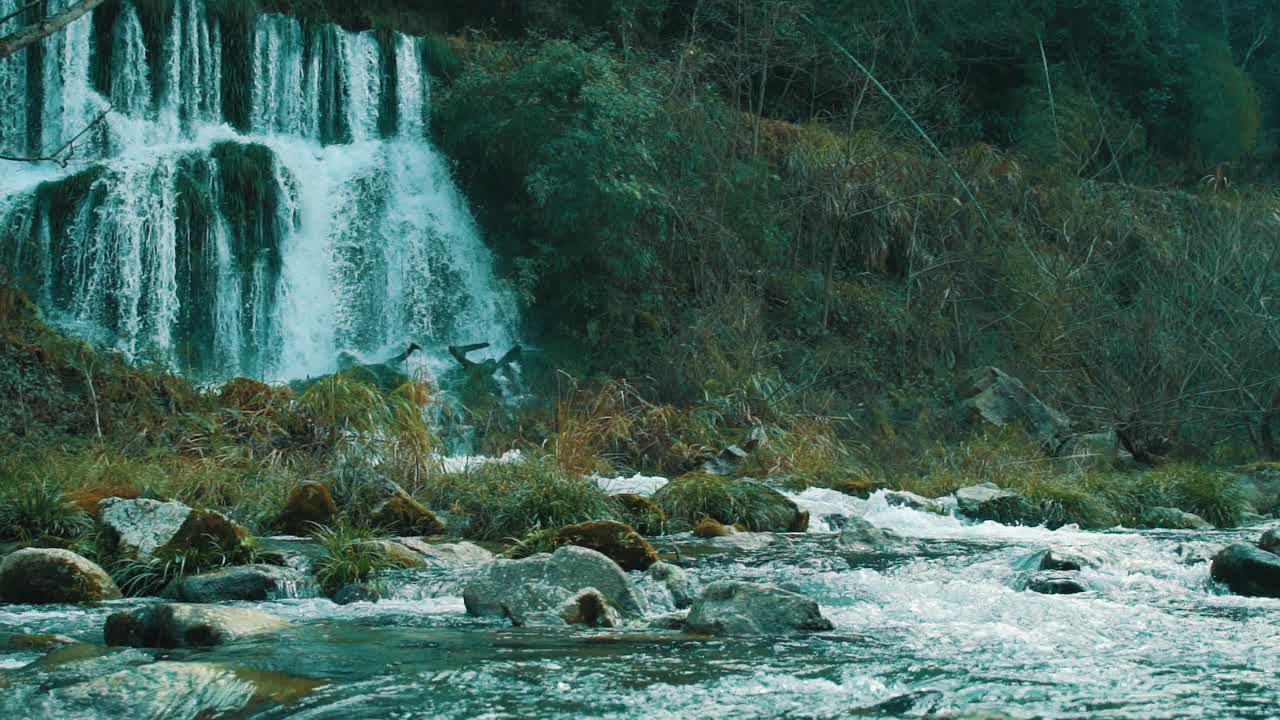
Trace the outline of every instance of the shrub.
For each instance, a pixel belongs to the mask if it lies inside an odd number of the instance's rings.
[[[489,463],[469,472],[440,475],[425,481],[423,495],[428,505],[452,510],[471,518],[465,534],[475,539],[492,540],[520,538],[537,529],[553,529],[593,520],[617,519],[618,513],[614,505],[594,481],[569,474],[550,458],[538,458],[517,463]]]
[[[659,489],[654,498],[668,518],[668,529],[679,531],[689,530],[705,519],[711,519],[725,525],[740,525],[751,531],[770,530],[792,525],[795,509],[785,498],[775,491],[758,483],[732,479],[710,473],[698,471],[681,476]]]
[[[380,571],[393,567],[395,563],[374,540],[379,537],[375,531],[343,524],[333,528],[317,526],[313,536],[322,546],[324,553],[315,563],[315,578],[324,591],[331,594],[347,584],[367,581]]]
[[[80,536],[92,528],[92,518],[81,509],[68,502],[60,490],[46,481],[11,486],[0,500],[0,536],[13,540],[27,541],[45,537],[71,540]]]
[[[109,564],[109,573],[126,596],[146,596],[159,594],[172,583],[184,577],[236,565],[250,564],[256,561],[256,551],[251,543],[239,541],[229,546],[211,536],[207,535],[202,538],[203,542],[195,542],[179,550],[160,549],[154,555],[145,557],[118,557]],[[102,545],[98,544],[96,548],[100,551]]]

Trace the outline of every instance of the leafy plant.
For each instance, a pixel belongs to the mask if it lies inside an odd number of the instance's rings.
[[[395,563],[375,541],[380,537],[375,531],[343,524],[333,527],[317,526],[313,536],[325,552],[315,563],[315,576],[322,589],[331,594],[347,584],[365,582],[381,571],[395,566]]]
[[[0,500],[0,533],[11,539],[25,541],[46,537],[70,540],[77,538],[91,529],[93,525],[92,519],[87,513],[67,501],[63,493],[48,481],[43,480],[37,483],[12,485]]]

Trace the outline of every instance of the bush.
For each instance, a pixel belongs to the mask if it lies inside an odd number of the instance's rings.
[[[654,498],[668,518],[668,530],[688,531],[704,519],[711,519],[724,525],[740,525],[751,531],[784,529],[792,524],[795,510],[791,503],[777,492],[758,483],[732,479],[710,473],[698,471],[681,476],[659,489]]]
[[[25,487],[18,485],[10,486],[0,498],[0,538],[22,541],[29,541],[44,537],[68,540],[76,539],[92,528],[92,518],[81,509],[68,502],[60,490],[46,481],[28,483]]]
[[[375,541],[379,537],[375,531],[343,525],[331,528],[318,526],[313,536],[323,549],[324,553],[315,563],[315,576],[318,583],[325,592],[331,594],[348,584],[367,581],[380,571],[397,566]]]
[[[465,533],[469,538],[484,540],[499,540],[521,538],[538,529],[554,529],[592,520],[614,520],[618,514],[616,507],[594,481],[572,475],[560,467],[550,458],[537,458],[517,463],[489,463],[469,472],[435,476],[424,483],[423,496],[429,506],[448,509],[471,518]]]

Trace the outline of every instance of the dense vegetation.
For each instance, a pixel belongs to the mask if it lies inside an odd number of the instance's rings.
[[[1280,291],[1280,198],[1273,187],[1280,99],[1280,16],[1262,0],[1186,3],[1170,0],[920,0],[817,2],[802,0],[645,0],[436,3],[430,11],[400,0],[354,4],[295,0],[261,5],[352,25],[432,31],[434,139],[447,151],[507,279],[526,301],[527,333],[540,347],[526,362],[533,400],[521,408],[477,401],[469,410],[487,451],[522,447],[531,460],[459,475],[442,472],[424,409],[440,406],[438,391],[419,381],[382,389],[345,374],[294,390],[241,381],[203,392],[163,372],[130,367],[48,330],[20,293],[0,293],[4,360],[0,435],[11,449],[0,461],[0,484],[11,489],[38,481],[54,492],[123,486],[227,511],[258,528],[268,527],[291,487],[317,476],[339,488],[352,473],[390,476],[433,508],[466,514],[474,538],[498,541],[583,520],[629,516],[581,475],[596,470],[644,470],[680,475],[756,427],[770,439],[738,472],[796,487],[904,488],[935,496],[986,479],[1022,491],[1057,522],[1132,523],[1146,507],[1176,506],[1231,525],[1246,507],[1224,474],[1199,467],[1277,457],[1280,330],[1274,305]],[[1144,470],[1056,462],[1020,435],[975,429],[957,408],[953,390],[961,373],[991,363],[1019,376],[1085,431],[1113,429]],[[11,526],[26,534],[75,535],[81,519],[21,508],[15,492],[4,511],[33,518]],[[225,16],[244,22],[246,4],[223,2]]]

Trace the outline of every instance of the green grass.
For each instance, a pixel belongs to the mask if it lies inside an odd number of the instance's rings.
[[[324,550],[323,556],[316,561],[315,576],[317,582],[326,593],[333,594],[345,585],[368,581],[381,571],[395,566],[394,562],[374,541],[380,537],[376,531],[343,524],[336,527],[318,527],[312,536]]]
[[[792,511],[789,505],[778,502],[778,496],[771,492],[761,492],[761,486],[701,471],[686,474],[662,487],[653,498],[667,516],[669,531],[689,531],[702,520],[709,518],[725,525],[740,525],[751,531],[787,526],[790,522]]]
[[[93,526],[92,518],[79,508],[69,503],[59,488],[46,480],[33,481],[23,484],[9,482],[0,498],[0,538],[21,541],[30,541],[42,538],[74,540],[91,530]]]
[[[420,495],[428,507],[454,512],[471,518],[465,535],[478,540],[504,540],[522,538],[534,530],[558,528],[592,520],[617,520],[618,510],[596,483],[565,471],[548,458],[534,458],[519,463],[491,463],[465,473],[438,475],[425,481]]]

